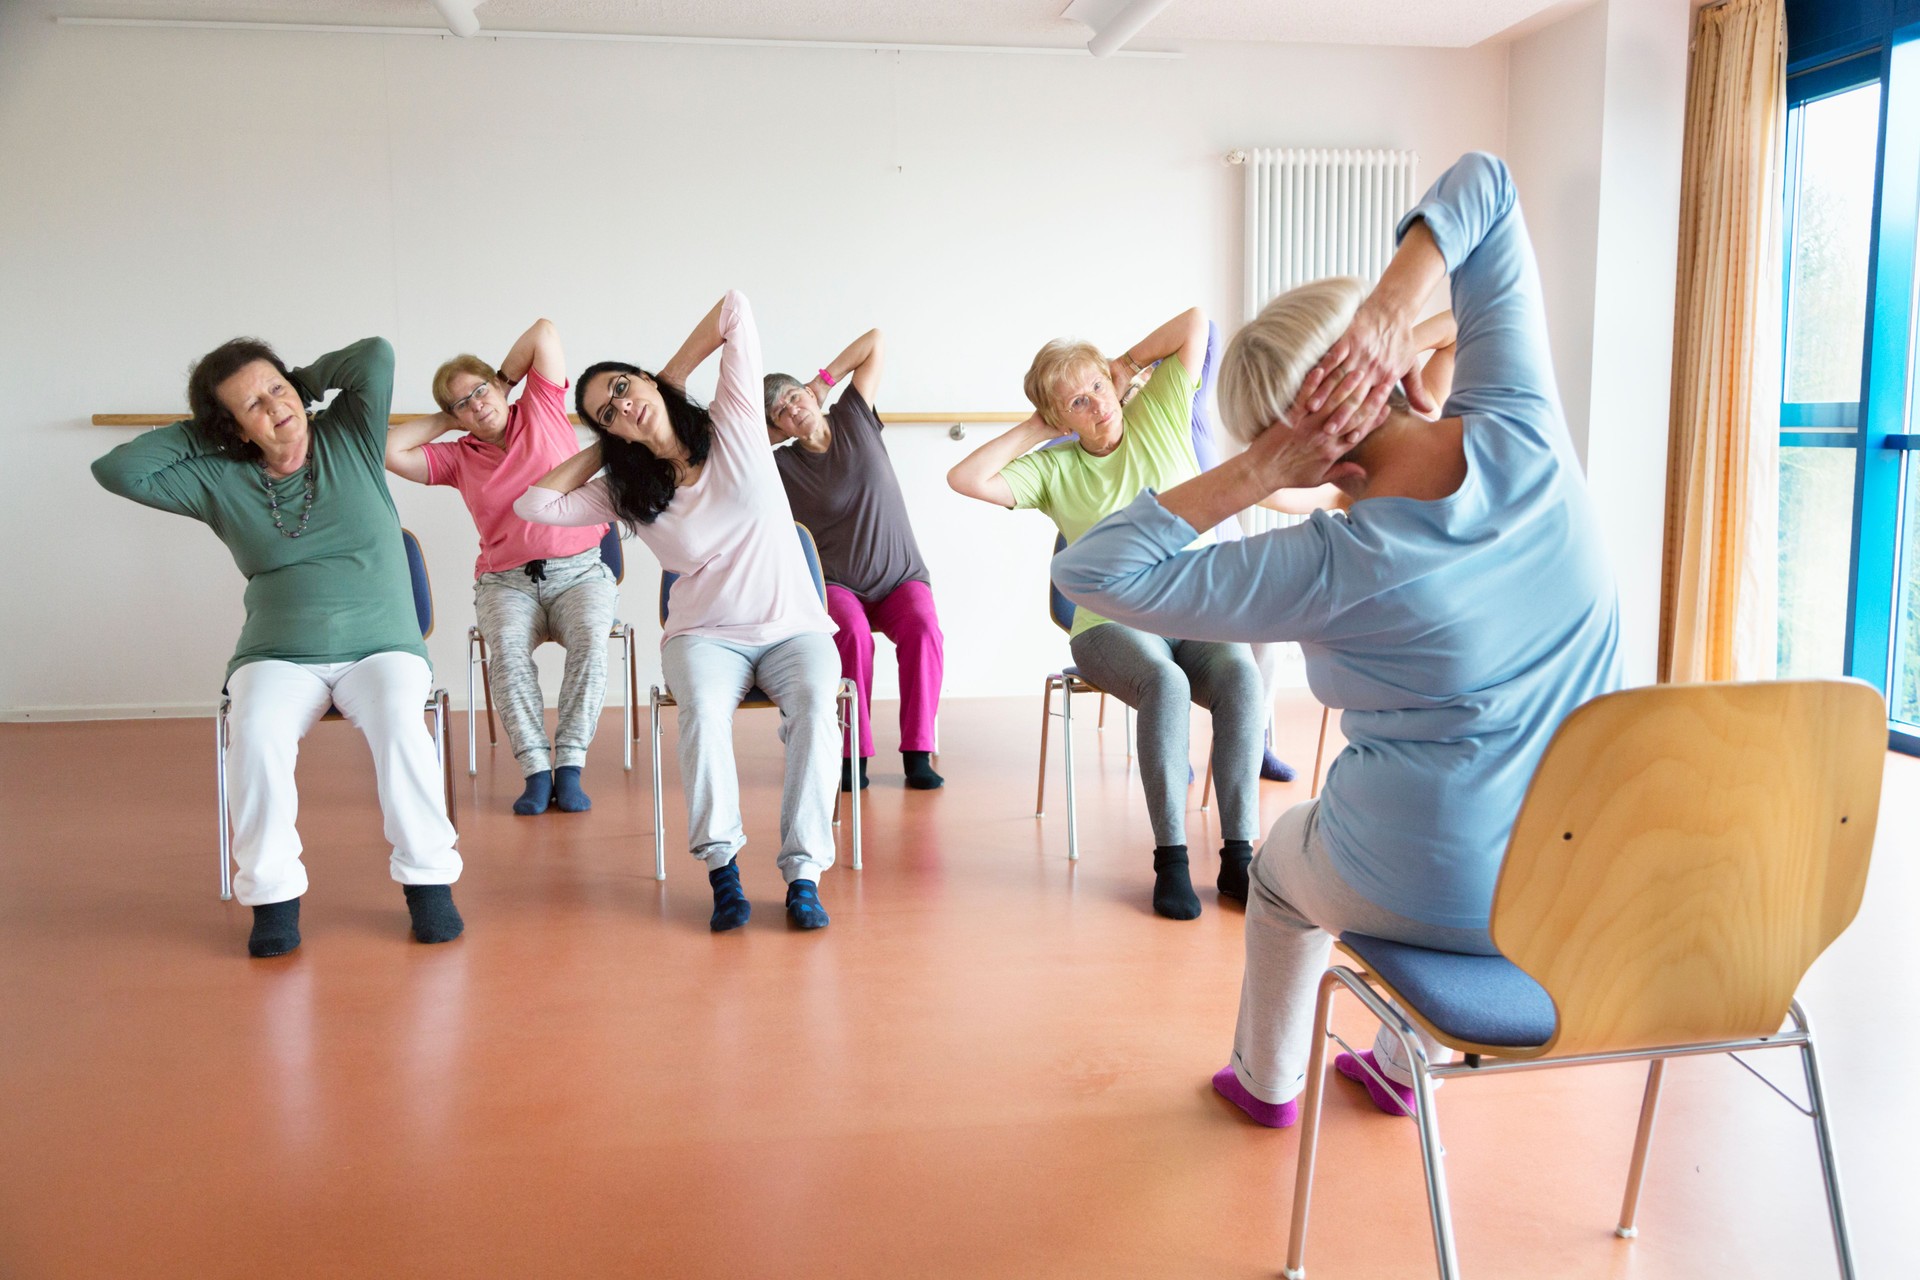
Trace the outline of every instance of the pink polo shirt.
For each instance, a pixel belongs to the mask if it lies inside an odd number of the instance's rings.
[[[475,575],[514,569],[533,561],[574,556],[598,545],[607,525],[568,527],[529,523],[514,513],[514,503],[530,485],[581,449],[568,418],[564,395],[567,386],[554,384],[530,368],[521,395],[510,407],[501,444],[484,443],[469,435],[424,446],[430,484],[456,486],[472,515],[481,540]]]
[[[663,643],[683,633],[757,648],[809,632],[832,634],[838,629],[823,605],[799,541],[788,500],[767,441],[762,395],[762,361],[757,332],[746,297],[729,291],[721,309],[722,344],[717,388],[709,409],[713,425],[712,449],[696,481],[678,487],[664,512],[634,531],[667,570],[681,575],[672,585]],[[567,494],[530,485],[517,503],[518,514],[529,520],[552,525],[601,524],[615,515],[604,474]]]

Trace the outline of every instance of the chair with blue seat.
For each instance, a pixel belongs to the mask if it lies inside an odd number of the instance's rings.
[[[470,625],[468,632],[468,718],[467,723],[468,775],[477,775],[477,747],[475,715],[475,668],[479,669],[481,695],[484,699],[489,745],[497,745],[497,730],[490,688],[490,665],[486,640],[477,625]],[[610,643],[620,646],[620,666],[623,682],[622,721],[621,732],[624,768],[630,772],[633,767],[633,744],[639,733],[634,691],[637,684],[634,627],[620,621],[616,614],[609,633]],[[618,524],[610,524],[598,545],[602,560],[613,574],[617,586],[624,581],[624,551]]]
[[[220,862],[219,884],[221,901],[232,899],[232,837],[225,765],[230,742],[229,719],[231,700],[223,689],[216,716],[216,760],[218,827]],[[436,623],[430,578],[417,537],[404,527],[401,532],[407,558],[414,606],[423,641],[431,636]],[[449,822],[455,821],[455,794],[453,768],[448,748],[449,694],[444,688],[431,690],[424,712],[433,717],[433,733],[437,755],[443,770],[444,801]],[[337,721],[346,718],[337,708],[330,706],[320,719]]]
[[[1285,1276],[1300,1280],[1320,1119],[1332,996],[1346,988],[1406,1046],[1414,1075],[1415,1106],[1439,1275],[1459,1276],[1434,1100],[1435,1081],[1592,1063],[1650,1062],[1617,1235],[1631,1238],[1667,1058],[1725,1053],[1751,1072],[1736,1050],[1797,1049],[1812,1119],[1840,1272],[1855,1274],[1812,1031],[1794,992],[1810,964],[1850,924],[1861,902],[1874,837],[1885,750],[1885,705],[1876,690],[1854,680],[1653,686],[1601,696],[1573,712],[1550,741],[1519,811],[1495,889],[1490,928],[1499,956],[1462,956],[1349,933],[1337,945],[1354,963],[1332,965],[1319,984]],[[1417,1030],[1464,1056],[1444,1066],[1427,1061]]]
[[[651,773],[655,855],[655,879],[662,882],[666,877],[662,768],[661,707],[678,706],[671,692],[660,683],[650,687]],[[855,701],[857,691],[853,680],[842,677],[837,684],[836,717],[846,745],[844,759],[853,760],[857,752]],[[805,524],[794,524],[816,591],[823,606],[826,602],[824,575],[814,539]],[[857,791],[850,802],[852,861],[853,870],[862,870],[861,808]],[[659,598],[659,621],[664,629],[668,617],[671,587],[680,575],[663,570]],[[776,704],[756,686],[749,689],[739,705],[743,709],[777,708]],[[834,824],[838,825],[840,794],[836,780]]]

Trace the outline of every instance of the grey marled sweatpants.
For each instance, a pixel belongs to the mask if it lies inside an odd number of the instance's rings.
[[[522,568],[480,575],[475,584],[475,613],[490,656],[489,689],[524,777],[558,766],[582,766],[604,703],[608,640],[616,605],[616,583],[595,547],[572,557],[544,560],[544,577],[536,582]],[[560,692],[558,723],[550,754],[545,728],[544,701],[532,655],[534,647],[551,639],[567,651]]]

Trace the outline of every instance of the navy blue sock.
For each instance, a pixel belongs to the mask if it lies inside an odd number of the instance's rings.
[[[829,917],[819,901],[815,882],[807,879],[798,879],[788,884],[786,906],[790,921],[796,927],[803,930],[813,930],[826,927],[829,923]]]
[[[521,816],[530,816],[544,813],[552,802],[553,776],[547,769],[526,776],[523,795],[514,801],[512,808],[514,813]]]
[[[710,929],[715,932],[729,931],[745,924],[751,916],[751,907],[741,887],[737,862],[731,862],[708,873],[714,897],[714,909],[710,921]]]
[[[430,944],[452,941],[460,936],[464,929],[464,921],[454,904],[449,885],[403,885],[403,891],[410,913],[413,936],[421,943]]]
[[[558,808],[565,812],[585,812],[592,808],[591,800],[580,787],[581,766],[560,766],[553,771],[553,801]]]
[[[1249,876],[1249,866],[1252,856],[1252,844],[1247,841],[1226,840],[1220,850],[1220,869],[1216,882],[1217,890],[1222,897],[1245,903],[1248,894]]]
[[[1201,913],[1201,904],[1191,885],[1186,845],[1155,847],[1153,860],[1156,877],[1152,900],[1154,912],[1164,917],[1177,920],[1196,919]]]
[[[843,758],[842,763],[841,792],[849,792],[853,791],[852,776],[852,761]],[[863,790],[868,788],[869,783],[867,771],[867,757],[859,757],[859,787]]]
[[[944,778],[932,769],[931,762],[931,753],[924,751],[902,751],[906,785],[914,789],[936,789],[944,785]]]
[[[289,953],[300,945],[301,939],[298,926],[300,898],[253,906],[254,921],[248,942],[249,955],[256,958],[267,958]]]
[[[1294,768],[1275,754],[1270,747],[1264,749],[1260,775],[1263,780],[1282,782],[1290,782],[1295,778],[1296,772]]]

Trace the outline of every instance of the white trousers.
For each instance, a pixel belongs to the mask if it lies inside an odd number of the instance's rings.
[[[372,753],[393,879],[402,884],[450,884],[459,878],[462,864],[445,810],[441,767],[422,713],[432,684],[427,661],[411,653],[382,652],[353,663],[303,664],[274,660],[252,662],[237,669],[228,680],[230,741],[226,764],[238,900],[250,906],[299,898],[309,888],[296,823],[298,805],[294,770],[300,741],[331,705],[364,734]]]

